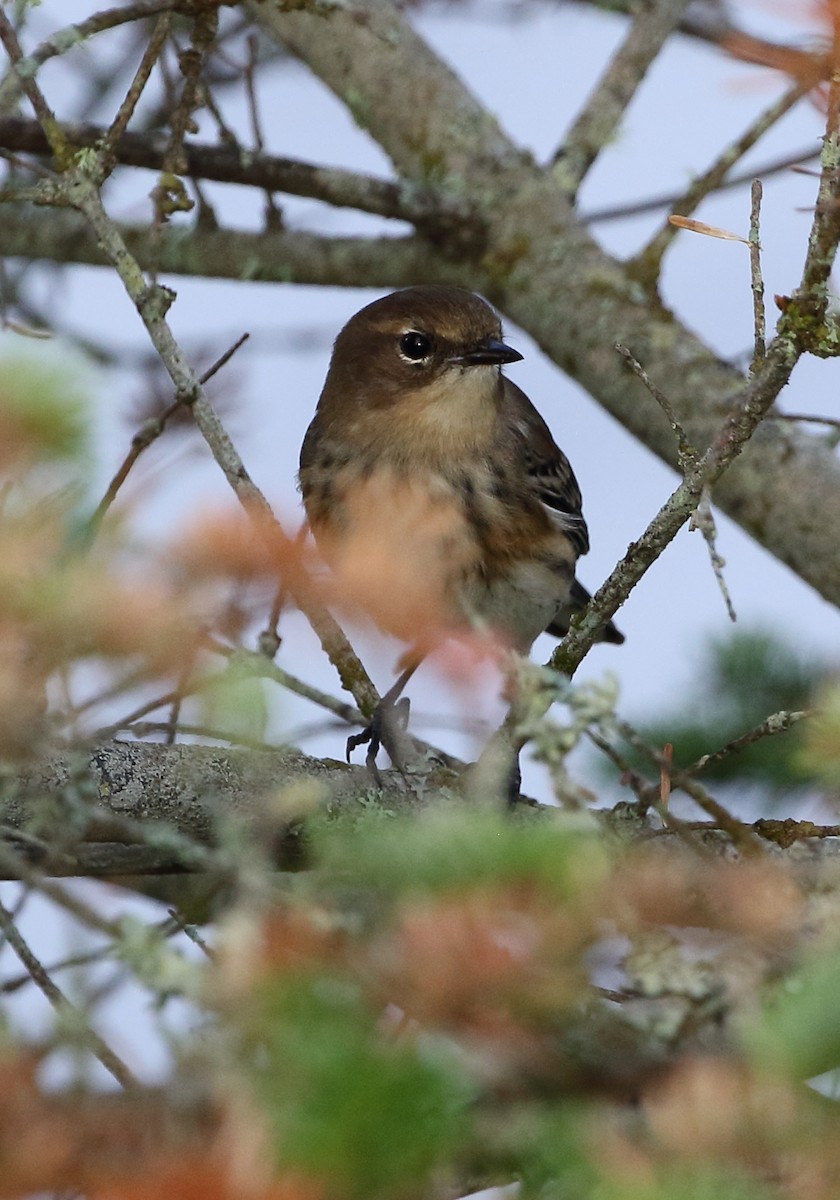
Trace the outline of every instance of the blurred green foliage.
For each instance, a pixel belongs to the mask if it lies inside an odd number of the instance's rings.
[[[813,705],[816,694],[831,674],[833,664],[826,658],[818,658],[792,646],[782,634],[765,629],[739,630],[730,635],[712,638],[703,653],[697,679],[686,688],[684,702],[670,705],[668,713],[635,723],[646,743],[657,748],[671,742],[676,767],[684,768],[760,725],[768,716],[781,711],[800,711]],[[814,783],[817,776],[813,759],[804,753],[807,722],[800,723],[789,731],[762,739],[703,768],[703,780],[757,783],[777,795]],[[631,755],[631,761],[642,769],[648,765]]]
[[[81,461],[89,450],[89,432],[90,409],[88,387],[80,364],[74,356],[61,355],[60,349],[51,357],[40,348],[38,355],[6,354],[0,357],[0,429],[7,444],[13,440],[12,450],[25,450],[28,445],[39,461]]]
[[[236,1069],[243,1071],[269,1124],[277,1171],[312,1182],[317,1195],[350,1200],[462,1195],[474,1188],[517,1181],[523,1200],[771,1200],[797,1196],[778,1181],[800,1159],[832,1179],[840,1143],[840,1111],[802,1085],[807,1077],[840,1062],[840,1025],[835,1017],[840,961],[832,946],[783,972],[768,970],[763,1004],[747,1006],[732,1037],[705,1055],[700,1042],[682,1055],[675,1046],[660,1060],[654,1044],[668,1045],[671,1003],[683,1004],[693,957],[690,949],[672,996],[664,977],[661,997],[645,996],[651,1012],[603,999],[588,980],[587,958],[606,935],[649,936],[654,927],[708,923],[713,903],[736,879],[738,864],[705,860],[702,871],[686,848],[665,865],[559,813],[515,819],[484,811],[467,812],[450,802],[420,813],[378,814],[366,805],[327,820],[312,832],[312,871],[300,877],[277,910],[262,917],[262,956],[242,1000],[227,1010],[238,1032]],[[761,946],[792,949],[789,905],[773,916],[753,892],[780,885],[779,864],[754,865],[753,886],[717,907],[726,938],[742,937],[744,953],[755,955]],[[703,964],[711,996],[721,997],[711,964]],[[685,1010],[700,1018],[699,993]],[[832,1185],[809,1196],[833,1197]]]
[[[803,1079],[840,1067],[840,1013],[836,1002],[840,991],[840,955],[836,948],[829,947],[807,957],[800,967],[785,978],[772,990],[761,1013],[743,1029],[745,1042],[756,1064]]]
[[[197,701],[202,725],[214,730],[221,736],[228,735],[258,742],[265,737],[269,716],[269,708],[265,680],[258,675],[253,665],[238,659],[227,662],[215,675],[207,678]]]
[[[439,1043],[389,1041],[378,1027],[378,1015],[349,980],[328,974],[276,977],[258,993],[260,1047],[255,1059],[257,1089],[274,1132],[278,1163],[328,1181],[332,1193],[358,1200],[368,1200],[410,1192],[418,1178],[427,1177],[463,1137],[467,1108],[472,1092],[451,1051],[446,1055]]]
[[[492,811],[465,810],[463,806],[454,802],[431,807],[413,818],[408,837],[405,820],[383,821],[377,808],[361,812],[352,822],[328,820],[313,830],[314,849],[321,870],[349,885],[368,887],[395,897],[410,892],[455,893],[484,885],[497,887],[523,880],[560,903],[576,895],[583,879],[593,885],[603,876],[608,860],[603,848],[593,836],[595,826],[586,815],[553,813],[544,819],[530,814],[520,820]]]

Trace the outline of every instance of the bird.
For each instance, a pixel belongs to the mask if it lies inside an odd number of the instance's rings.
[[[525,655],[542,631],[562,638],[572,617],[591,597],[575,575],[576,561],[590,549],[580,489],[570,463],[529,397],[501,371],[524,356],[505,341],[499,316],[479,294],[457,286],[436,284],[407,287],[371,302],[351,317],[336,337],[325,382],[301,448],[299,480],[307,520],[321,556],[332,569],[337,595],[364,610],[380,627],[409,643],[399,678],[380,703],[393,707],[419,662],[446,637],[479,633]],[[368,729],[348,740],[348,751],[368,741],[374,764],[382,733],[379,711]],[[623,636],[611,621],[600,640],[621,644]]]

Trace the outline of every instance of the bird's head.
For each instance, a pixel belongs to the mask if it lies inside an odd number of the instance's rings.
[[[503,341],[500,320],[491,307],[475,293],[454,286],[432,285],[407,288],[370,303],[351,318],[336,339],[321,406],[339,405],[346,416],[356,404],[368,410],[410,406],[415,409],[437,404],[465,406],[471,398],[480,403],[483,395],[490,404],[500,393],[500,366],[520,360],[523,356]]]

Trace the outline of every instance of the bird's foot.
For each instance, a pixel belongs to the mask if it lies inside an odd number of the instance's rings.
[[[519,804],[522,781],[521,771],[518,753],[514,758],[513,762],[509,770],[506,782],[506,805],[509,810],[515,809]]]
[[[348,738],[346,746],[346,758],[349,763],[353,750],[362,745],[367,745],[366,765],[377,785],[381,786],[381,778],[376,763],[377,754],[382,746],[390,753],[396,739],[390,735],[404,733],[407,728],[411,701],[405,696],[395,702],[386,695],[377,704],[369,724],[364,729]]]

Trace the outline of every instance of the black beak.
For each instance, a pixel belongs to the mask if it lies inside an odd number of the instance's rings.
[[[523,355],[497,338],[487,338],[472,349],[462,354],[454,356],[448,361],[461,365],[487,365],[512,363],[523,359]]]

